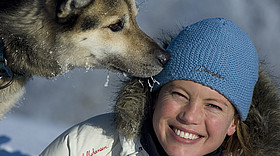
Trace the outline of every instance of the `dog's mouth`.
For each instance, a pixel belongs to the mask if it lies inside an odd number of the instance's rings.
[[[123,69],[119,67],[117,67],[113,65],[111,65],[110,67],[109,65],[109,70],[111,70],[112,72],[116,72],[128,74],[130,73],[128,71]]]
[[[128,77],[132,76],[134,77],[147,78],[152,76],[156,74],[152,73],[153,70],[149,72],[147,71],[144,72],[138,69],[135,73],[133,70],[134,69],[127,69],[125,70],[121,68],[114,66],[110,66],[108,69],[113,72],[123,73],[122,74]],[[154,71],[156,71],[155,69]]]
[[[133,76],[145,78],[145,77],[149,77],[155,75],[159,72],[161,71],[159,69],[158,71],[155,67],[151,66],[147,66],[143,65],[142,66],[143,69],[134,69],[133,66],[130,66],[130,68],[122,68],[122,67],[111,64],[111,65],[106,68],[110,70],[110,71],[115,72],[122,73],[127,76]]]
[[[127,58],[123,58],[120,56],[111,57],[113,56],[109,57],[107,57],[107,58],[100,61],[101,66],[102,64],[105,65],[104,67],[113,72],[126,74],[124,75],[128,76],[132,76],[146,78],[146,77],[150,77],[159,73],[162,69],[162,67],[157,64],[150,63],[149,61],[143,61],[142,59],[142,62],[136,59]]]

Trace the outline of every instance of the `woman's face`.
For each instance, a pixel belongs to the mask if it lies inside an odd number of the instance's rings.
[[[234,109],[231,103],[223,96],[216,91],[211,89],[210,88],[194,82],[185,80],[175,80],[164,85],[160,91],[159,95],[154,107],[153,122],[153,126],[157,137],[160,143],[168,155],[182,155],[201,156],[210,153],[218,148],[224,140],[226,135],[231,135],[235,133],[234,113]]]

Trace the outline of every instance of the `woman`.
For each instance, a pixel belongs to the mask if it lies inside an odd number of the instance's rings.
[[[80,155],[84,156],[95,155],[212,155],[258,155],[279,154],[279,130],[280,122],[276,119],[279,117],[278,94],[271,82],[267,82],[267,77],[260,73],[260,79],[255,87],[258,77],[258,60],[256,51],[250,39],[240,28],[230,21],[222,18],[211,18],[196,23],[187,27],[176,36],[167,49],[171,54],[171,59],[160,74],[153,79],[154,85],[150,81],[134,79],[126,83],[119,95],[114,114],[107,114],[92,118],[71,128],[56,139],[41,155]],[[258,86],[264,86],[269,92],[257,92],[260,90],[265,91]],[[248,114],[252,100],[254,86],[255,88],[252,108]],[[277,98],[266,100],[270,98],[272,94]],[[272,105],[266,108],[262,105]],[[153,89],[149,93],[149,87]],[[269,127],[269,133],[265,130]],[[262,147],[264,145],[269,147]]]

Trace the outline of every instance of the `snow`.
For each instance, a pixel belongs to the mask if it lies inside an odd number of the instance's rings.
[[[109,85],[110,76],[108,72],[107,76],[106,81],[104,85],[104,87],[108,87]]]
[[[10,114],[4,119],[0,122],[0,155],[3,156],[35,156],[42,152],[45,147],[50,143],[59,135],[70,126],[63,123],[53,123],[46,121],[41,120],[37,120],[33,118],[30,118],[13,114]]]

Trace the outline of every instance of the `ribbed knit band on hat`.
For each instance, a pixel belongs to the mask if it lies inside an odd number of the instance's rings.
[[[233,104],[240,114],[242,120],[246,119],[251,104],[254,87],[258,77],[258,58],[256,50],[252,42],[247,34],[243,32],[240,28],[231,21],[223,18],[209,18],[188,26],[175,37],[167,49],[171,54],[171,58],[164,68],[163,71],[154,77],[160,84],[154,83],[153,92],[168,82],[174,80],[182,79],[194,81],[207,86],[217,91],[224,96]]]

